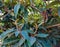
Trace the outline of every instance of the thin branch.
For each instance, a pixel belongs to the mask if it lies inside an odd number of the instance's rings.
[[[60,26],[60,22],[59,24],[51,25],[53,26],[49,26],[46,28],[52,28],[58,26],[56,27]]]

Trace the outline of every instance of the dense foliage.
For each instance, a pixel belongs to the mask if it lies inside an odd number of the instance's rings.
[[[60,41],[60,20],[59,22],[60,18],[60,1],[58,0],[48,0],[50,1],[44,0],[37,0],[39,1],[35,0],[0,0],[0,47],[55,47]]]

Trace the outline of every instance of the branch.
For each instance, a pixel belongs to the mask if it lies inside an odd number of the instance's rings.
[[[58,26],[60,26],[60,22],[59,24],[51,25],[53,26],[49,26],[46,28],[52,28]]]
[[[13,23],[16,27],[18,30],[19,31],[21,31],[22,27],[23,26],[19,26],[18,23],[19,19],[18,19],[14,22]]]

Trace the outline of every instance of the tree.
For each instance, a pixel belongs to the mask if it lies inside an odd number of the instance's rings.
[[[44,0],[37,0],[39,1],[35,0],[0,0],[0,46],[3,47],[55,47],[57,44],[58,43],[60,42],[60,26],[59,28],[60,24],[60,20],[59,22],[60,18],[60,13],[59,15],[60,12],[60,8],[59,10],[60,5],[60,1],[56,0],[48,0],[50,1]]]

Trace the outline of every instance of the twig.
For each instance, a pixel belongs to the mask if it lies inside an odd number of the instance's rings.
[[[35,30],[34,34],[36,34],[38,29],[38,26],[36,22],[35,25]]]

